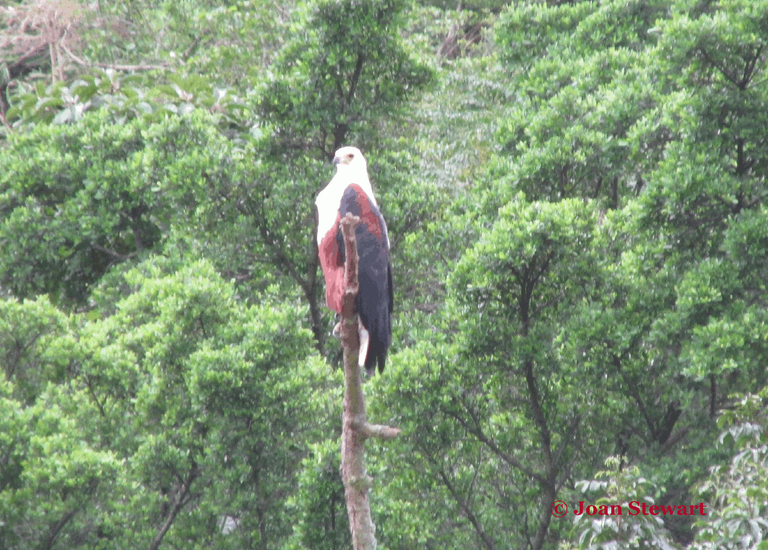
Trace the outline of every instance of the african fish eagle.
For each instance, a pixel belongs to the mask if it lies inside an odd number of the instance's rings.
[[[343,147],[336,152],[333,162],[336,167],[336,174],[316,199],[318,215],[318,252],[326,283],[326,298],[328,307],[341,315],[344,286],[345,258],[343,238],[339,222],[348,212],[362,219],[356,229],[358,256],[359,291],[356,304],[359,318],[360,339],[359,362],[360,367],[364,366],[369,377],[375,374],[376,366],[382,374],[391,340],[391,316],[393,308],[393,292],[388,234],[385,222],[381,214],[369,180],[366,161],[361,152],[356,147]]]

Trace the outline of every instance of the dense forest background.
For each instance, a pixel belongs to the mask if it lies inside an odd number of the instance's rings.
[[[341,144],[361,147],[391,235],[395,283],[394,341],[386,371],[365,384],[371,420],[404,429],[398,441],[368,444],[373,510],[381,549],[767,548],[768,540],[768,369],[768,0],[611,0],[587,2],[472,0],[322,0],[299,2],[184,0],[0,0],[0,411],[0,549],[350,549],[339,462],[342,375],[316,254],[314,197],[334,175],[329,159]],[[664,505],[706,504],[707,516],[625,516],[633,500]],[[624,516],[552,517],[555,502],[625,504]]]

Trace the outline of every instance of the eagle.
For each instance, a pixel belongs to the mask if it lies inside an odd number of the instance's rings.
[[[391,317],[393,309],[393,292],[389,237],[386,224],[380,211],[369,180],[366,161],[360,150],[354,147],[343,147],[335,153],[333,163],[336,167],[336,174],[323,190],[317,195],[318,229],[317,238],[319,259],[322,267],[326,284],[326,301],[329,308],[340,315],[344,288],[345,255],[343,238],[339,222],[348,212],[362,219],[356,229],[358,256],[359,291],[356,304],[359,321],[360,344],[359,357],[359,367],[365,367],[368,376],[374,376],[377,365],[379,373],[383,372],[391,339]]]

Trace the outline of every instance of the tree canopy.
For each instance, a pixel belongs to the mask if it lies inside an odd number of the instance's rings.
[[[393,341],[386,373],[365,383],[369,414],[404,431],[396,441],[368,446],[368,472],[373,478],[372,511],[382,549],[762,548],[768,535],[765,426],[768,379],[768,87],[768,0],[665,0],[410,2],[402,0],[316,0],[275,4],[256,0],[84,3],[74,0],[11,0],[0,6],[0,521],[0,549],[223,548],[349,549],[351,543],[339,467],[342,374],[317,257],[314,198],[334,174],[329,160],[342,144],[361,148],[390,234],[395,294]],[[631,501],[660,509],[706,505],[707,514],[627,516]],[[574,515],[577,503],[623,507],[625,517]],[[570,507],[565,518],[553,514],[557,501]]]

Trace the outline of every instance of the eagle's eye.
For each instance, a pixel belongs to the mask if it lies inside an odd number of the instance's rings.
[[[354,154],[350,153],[348,156],[348,157],[350,161],[354,158]]]

